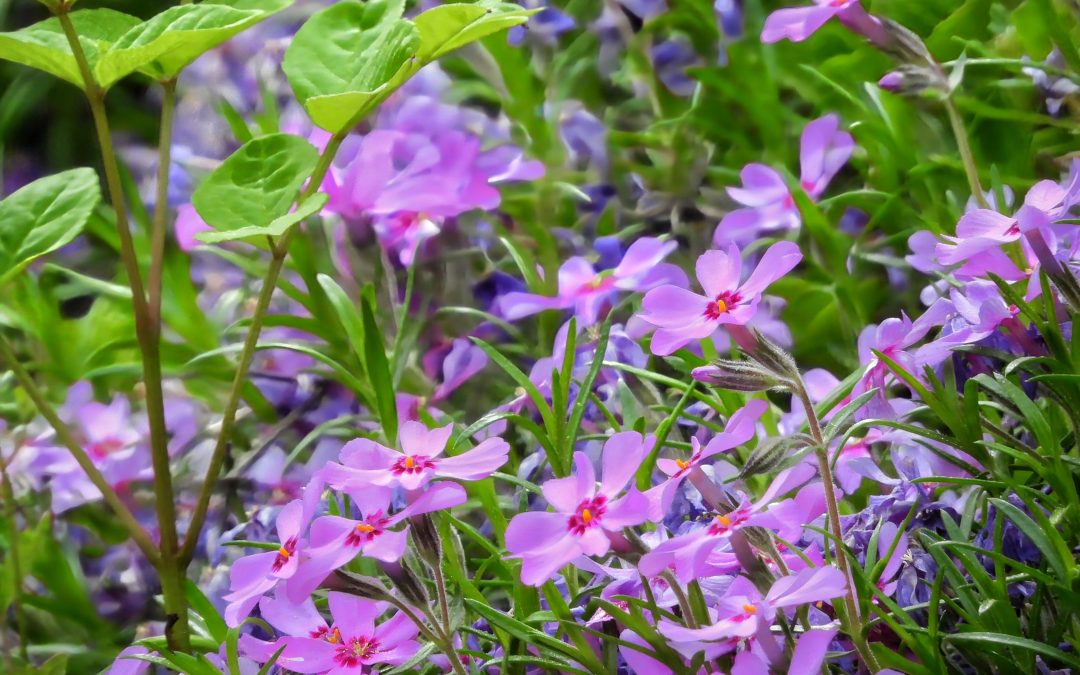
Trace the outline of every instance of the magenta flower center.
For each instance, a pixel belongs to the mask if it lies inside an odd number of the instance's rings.
[[[359,547],[372,541],[384,532],[385,528],[389,521],[380,512],[366,518],[354,526],[347,536],[344,542],[346,546]]]
[[[90,444],[88,451],[90,455],[98,459],[103,459],[107,457],[111,454],[124,448],[126,443],[116,438],[108,438],[98,442]]]
[[[1013,220],[1011,226],[1003,233],[1007,236],[1020,236],[1020,226],[1018,221]]]
[[[397,476],[405,474],[413,475],[418,474],[425,470],[435,466],[435,462],[429,458],[422,456],[417,456],[405,455],[397,460],[391,468],[392,473]]]
[[[724,291],[716,296],[714,300],[707,305],[704,312],[704,316],[711,320],[717,320],[723,315],[735,307],[742,299],[741,295],[736,291]]]
[[[272,568],[274,572],[280,571],[288,562],[291,557],[295,554],[297,542],[296,537],[291,537],[277,550],[277,555],[273,563]]]
[[[373,637],[359,637],[352,639],[338,647],[334,660],[339,666],[352,668],[361,665],[379,650],[379,642]]]
[[[740,508],[726,514],[717,515],[710,526],[708,532],[710,535],[717,536],[726,535],[746,522],[749,518],[749,511],[743,508]]]
[[[574,514],[569,517],[567,523],[567,529],[572,533],[579,536],[583,535],[588,529],[598,526],[606,510],[607,498],[603,495],[598,495],[592,498],[584,500],[577,508]]]
[[[581,285],[577,292],[580,294],[587,294],[607,290],[613,287],[616,279],[610,274],[602,273],[595,276],[589,281]]]

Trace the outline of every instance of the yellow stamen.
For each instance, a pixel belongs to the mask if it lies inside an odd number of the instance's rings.
[[[676,459],[675,462],[677,466],[678,466],[680,470],[685,470],[690,466],[690,462],[688,460]]]
[[[279,546],[278,553],[279,555],[285,558],[289,558],[291,554],[290,553],[284,546],[280,547]]]
[[[326,641],[332,644],[336,644],[341,641],[341,637],[339,629],[335,627],[326,638]]]
[[[405,466],[408,470],[409,469],[413,468],[415,464],[415,460],[411,456],[407,456],[405,460]]]
[[[593,517],[589,509],[582,509],[582,519],[586,524],[590,523]]]
[[[376,529],[372,525],[365,523],[360,523],[355,526],[356,530],[360,532],[367,533],[373,532]]]
[[[715,302],[718,314],[724,314],[728,309],[726,302],[718,299]]]
[[[731,525],[731,518],[727,515],[718,515],[717,518],[718,522],[722,524],[723,526],[727,526]]]
[[[756,614],[758,610],[755,605],[747,604],[743,604],[742,606],[745,612],[749,614]]]

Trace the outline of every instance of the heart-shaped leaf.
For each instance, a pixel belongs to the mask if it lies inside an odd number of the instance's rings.
[[[271,236],[279,236],[294,225],[319,212],[327,204],[328,196],[324,193],[318,193],[306,199],[296,210],[276,219],[266,226],[256,226],[244,227],[233,230],[202,232],[197,234],[196,238],[206,243],[217,243],[251,238]]]
[[[172,78],[203,53],[221,44],[238,33],[287,7],[292,0],[246,0],[242,2],[220,2],[175,6],[132,28],[118,38],[100,58],[95,68],[95,75],[101,85],[107,87],[132,72],[140,71],[156,79]]]
[[[388,95],[387,85],[419,48],[421,34],[411,22],[396,17],[382,4],[369,5],[352,2],[341,2],[313,15],[296,34],[285,55],[283,68],[297,97],[316,125],[334,133],[347,129]]]
[[[315,168],[318,158],[318,151],[304,138],[287,134],[274,134],[254,139],[243,145],[206,178],[193,195],[193,203],[200,216],[212,227],[221,231],[234,231],[243,228],[264,228],[287,215],[301,188]]]
[[[82,76],[58,19],[50,18],[17,31],[0,33],[0,58],[44,71],[84,89]],[[92,71],[101,56],[113,42],[140,23],[136,17],[108,9],[93,9],[74,12],[69,15]]]
[[[0,201],[0,283],[6,282],[33,260],[71,242],[82,230],[100,199],[100,187],[96,172],[87,168],[79,168],[46,177],[33,182]]]

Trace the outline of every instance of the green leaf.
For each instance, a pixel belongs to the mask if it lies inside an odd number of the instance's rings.
[[[94,69],[99,84],[106,87],[132,72],[140,71],[158,80],[172,78],[203,53],[221,44],[238,33],[292,4],[290,0],[248,0],[241,3],[216,2],[175,6],[132,28],[117,39],[99,59]]]
[[[380,420],[387,441],[392,443],[396,442],[398,425],[395,393],[389,365],[383,340],[383,333],[379,328],[375,318],[375,302],[374,288],[369,284],[362,293],[361,313],[364,332],[363,353],[364,361],[370,384],[374,392]]]
[[[373,109],[393,90],[387,86],[395,75],[416,52],[420,45],[420,31],[409,21],[395,17],[384,3],[339,2],[313,15],[298,31],[285,54],[283,68],[297,98],[317,125],[333,133],[344,131]]]
[[[365,3],[341,2],[313,15],[297,33],[286,53],[283,67],[296,95],[316,125],[333,133],[347,130],[369,113],[424,66],[449,52],[499,31],[524,23],[532,12],[514,4],[498,3],[456,3],[441,5],[419,15],[413,22],[400,18],[400,1]]]
[[[956,643],[973,643],[980,648],[992,650],[996,647],[1003,648],[1019,648],[1039,654],[1068,665],[1072,668],[1080,668],[1080,659],[1053,646],[1018,636],[995,633],[977,632],[960,632],[950,635],[943,636],[944,641]]]
[[[302,185],[308,180],[318,161],[318,151],[302,137],[285,134],[275,134],[258,138],[245,144],[222,163],[196,190],[193,196],[193,203],[200,216],[211,226],[220,231],[272,226],[278,219],[288,215]]]
[[[989,500],[998,510],[1002,514],[1010,520],[1026,535],[1045,557],[1050,567],[1059,580],[1065,581],[1072,578],[1067,568],[1066,558],[1062,556],[1060,551],[1051,541],[1047,533],[1030,517],[1014,505],[1002,499],[993,498]],[[1061,537],[1055,531],[1054,537]]]
[[[0,203],[0,283],[5,282],[35,259],[71,242],[82,230],[100,199],[99,181],[94,171],[86,167],[67,171],[35,181],[13,193]]]
[[[473,4],[459,3],[438,5],[422,13],[413,20],[420,33],[421,42],[416,56],[420,63],[425,64],[461,47],[503,30],[525,23],[534,11],[527,10],[518,5],[506,3],[488,3],[481,2]]]
[[[230,630],[224,620],[209,600],[191,579],[185,579],[185,592],[189,606],[202,618],[210,635],[219,645],[224,642]]]
[[[44,71],[84,89],[83,80],[79,68],[58,19],[50,18],[17,31],[0,33],[0,58]],[[69,15],[92,72],[101,56],[113,42],[140,23],[136,17],[108,9],[74,11]]]
[[[233,230],[206,232],[197,233],[196,238],[206,243],[217,243],[249,238],[272,236],[279,236],[292,227],[322,210],[328,200],[328,196],[324,193],[317,193],[304,201],[296,210],[278,218],[266,226],[256,226],[244,227]]]

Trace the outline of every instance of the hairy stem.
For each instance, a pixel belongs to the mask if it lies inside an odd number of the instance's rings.
[[[105,501],[113,511],[132,539],[151,563],[157,565],[161,556],[152,540],[95,465],[81,445],[72,435],[69,429],[46,399],[29,373],[21,364],[7,338],[0,334],[0,361],[4,362],[12,371],[20,385],[24,389],[39,412],[53,428],[57,438],[69,451],[93,484],[101,493]]]
[[[291,242],[300,226],[295,226],[287,231],[273,243],[271,260],[255,307],[222,415],[221,426],[184,543],[179,555],[181,564],[186,566],[192,559],[216,484],[228,453],[229,444],[242,393],[255,352],[265,317]],[[344,139],[344,134],[337,134],[331,138],[323,152],[308,184],[296,201],[301,203],[317,191],[330,167],[333,158]]]
[[[163,265],[169,209],[168,202],[168,192],[171,161],[171,147],[173,123],[176,101],[176,79],[161,82],[163,97],[160,123],[155,200],[151,234],[151,260],[148,281],[150,322],[160,338]]]
[[[844,597],[845,609],[845,621],[847,632],[864,663],[874,674],[881,669],[864,638],[853,581],[846,555],[843,549],[843,533],[841,528],[838,501],[827,450],[821,430],[820,423],[804,384],[800,379],[794,393],[801,401],[805,411],[811,435],[817,445],[815,452],[825,493],[829,525],[835,541],[835,558],[837,567],[843,574],[847,583],[847,591]]]
[[[186,598],[181,583],[182,567],[177,564],[178,539],[176,527],[176,514],[168,450],[168,438],[165,421],[160,354],[160,328],[150,311],[130,229],[121,180],[104,103],[105,91],[95,80],[66,7],[57,12],[57,16],[78,65],[84,84],[84,92],[90,108],[100,149],[109,197],[115,214],[121,257],[131,290],[137,340],[140,347],[154,478],[155,505],[160,535],[160,554],[157,567],[161,581],[167,618],[166,631],[170,648],[186,652],[189,645]]]

